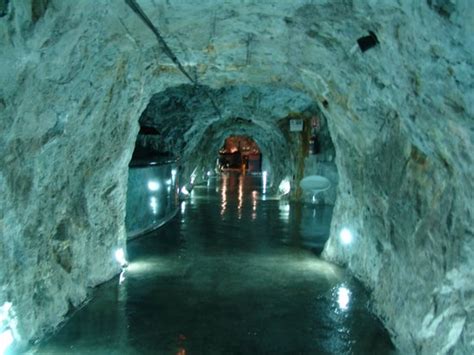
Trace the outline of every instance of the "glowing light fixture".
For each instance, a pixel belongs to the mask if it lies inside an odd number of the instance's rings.
[[[267,182],[267,178],[268,176],[267,171],[263,171],[262,175],[263,191],[262,191],[264,195],[266,192]]]
[[[189,195],[189,191],[187,190],[186,186],[183,186],[181,189],[181,193],[186,196]]]
[[[148,189],[151,191],[158,191],[160,189],[160,185],[158,181],[149,181],[148,184]]]
[[[124,270],[122,270],[121,274],[120,272],[119,280],[119,284],[121,284],[125,281],[126,277],[126,273],[125,275],[126,271]]]
[[[283,179],[285,180],[282,180],[279,186],[279,191],[284,195],[289,193],[291,189],[291,184],[289,180],[287,179]]]
[[[351,243],[352,243],[353,239],[352,233],[347,228],[343,228],[340,233],[340,238],[342,243],[347,245]]]
[[[127,259],[126,261],[125,254],[123,248],[120,248],[115,251],[115,258],[122,268],[127,266],[128,264]]]
[[[11,330],[9,329],[8,329],[0,334],[0,355],[6,354],[5,353],[13,342],[14,340],[14,338]]]
[[[350,300],[351,293],[350,290],[343,286],[340,286],[338,290],[338,304],[340,309],[343,310],[343,311],[348,309],[348,307]]]

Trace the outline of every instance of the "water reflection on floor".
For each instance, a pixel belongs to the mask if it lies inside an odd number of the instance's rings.
[[[361,286],[341,269],[318,258],[315,253],[320,250],[328,232],[331,209],[289,204],[263,195],[259,178],[229,174],[194,190],[189,200],[181,205],[181,214],[152,235],[132,242],[128,248],[130,264],[119,286],[119,277],[98,288],[92,301],[77,313],[58,333],[42,344],[36,351],[40,354],[317,354],[387,354],[393,350],[386,331],[369,311],[367,294]]]

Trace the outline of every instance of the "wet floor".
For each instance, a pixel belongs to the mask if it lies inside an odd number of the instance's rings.
[[[97,289],[91,302],[74,315],[59,332],[39,346],[34,353],[43,354],[335,354],[391,354],[393,348],[387,333],[379,322],[369,311],[369,301],[366,291],[342,269],[316,257],[328,235],[331,212],[329,207],[293,205],[273,199],[266,199],[259,177],[228,174],[219,179],[211,179],[207,185],[195,188],[189,200],[181,205],[181,214],[153,234],[130,243],[128,249],[130,264],[121,281],[117,278]]]

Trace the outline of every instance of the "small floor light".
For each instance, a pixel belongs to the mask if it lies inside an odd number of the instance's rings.
[[[343,311],[348,309],[350,298],[351,293],[350,292],[346,287],[342,286],[338,288],[338,304],[340,309],[343,310]]]

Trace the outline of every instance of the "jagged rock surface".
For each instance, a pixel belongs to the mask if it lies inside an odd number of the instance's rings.
[[[376,308],[402,353],[447,353],[466,354],[474,352],[473,225],[473,139],[474,93],[473,86],[474,10],[470,0],[386,1],[347,0],[341,1],[230,1],[223,3],[205,0],[197,6],[187,1],[143,1],[144,8],[163,33],[185,67],[205,85],[215,89],[233,85],[276,87],[306,93],[325,114],[335,147],[339,184],[331,238],[325,250],[326,258],[344,263],[372,289]],[[0,302],[11,299],[19,317],[19,331],[25,341],[34,338],[59,321],[67,309],[68,298],[75,304],[84,299],[85,287],[110,277],[116,269],[109,257],[110,249],[123,241],[123,213],[125,201],[126,168],[137,129],[137,121],[151,94],[187,82],[158,47],[154,37],[124,4],[113,1],[89,1],[71,2],[51,0],[40,18],[32,18],[31,1],[10,1],[6,15],[0,17],[1,52],[0,123],[2,155],[0,182],[1,202],[2,258]],[[363,53],[353,45],[370,30],[375,32],[381,44]],[[349,247],[339,241],[340,228],[350,228],[355,240]],[[220,145],[225,135],[217,132],[215,144]],[[53,236],[65,233],[69,244]],[[109,199],[102,196],[115,184]],[[219,132],[227,128],[225,124],[214,127]]]

